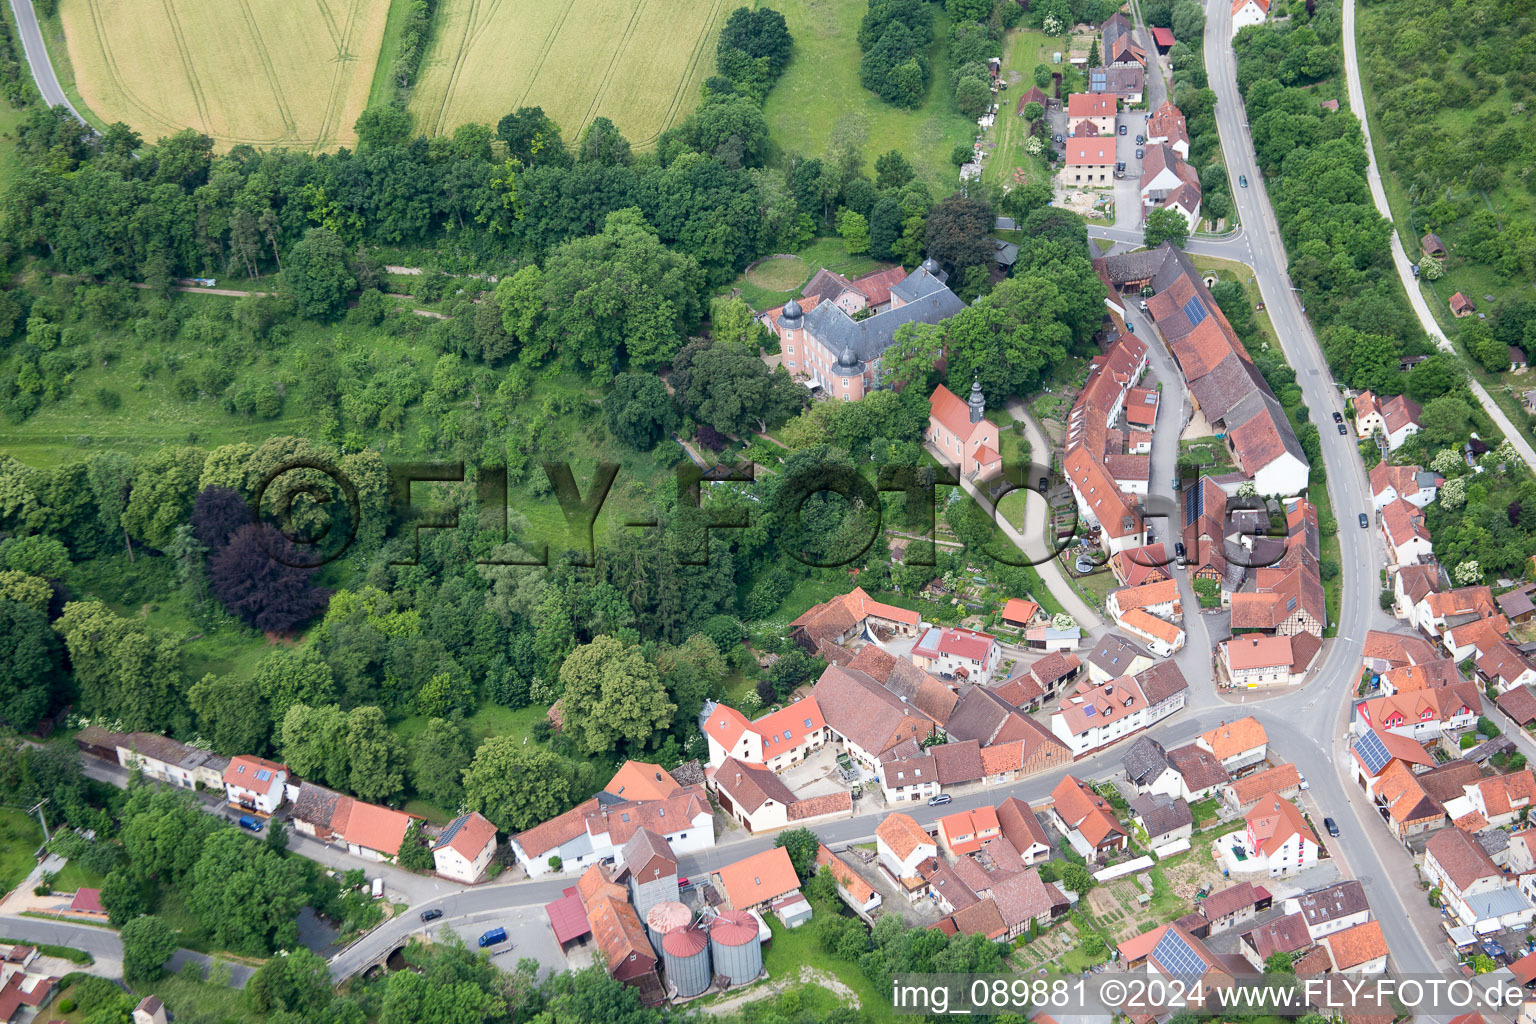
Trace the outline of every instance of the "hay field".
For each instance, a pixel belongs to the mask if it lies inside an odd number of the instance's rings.
[[[355,141],[352,126],[366,105],[374,68],[379,56],[389,4],[380,0],[60,0],[60,15],[79,93],[91,110],[106,122],[124,121],[150,141],[190,126],[211,136],[221,151],[246,142],[256,146],[327,150]]]
[[[647,146],[696,103],[701,82],[714,71],[714,48],[720,24],[734,6],[719,0],[440,0],[435,37],[410,103],[418,128],[429,134],[446,134],[467,121],[492,124],[520,106],[539,106],[559,124],[568,143],[574,143],[581,130],[596,116],[607,116],[636,147]]]

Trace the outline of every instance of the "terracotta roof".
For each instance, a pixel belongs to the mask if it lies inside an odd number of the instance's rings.
[[[699,787],[690,787],[665,800],[626,802],[598,807],[586,814],[586,831],[593,835],[606,834],[614,845],[622,845],[640,828],[648,828],[664,836],[690,827],[698,816],[710,813],[708,798]]]
[[[1069,827],[1077,829],[1090,844],[1097,846],[1112,834],[1126,835],[1125,831],[1116,818],[1107,801],[1082,782],[1071,775],[1066,775],[1053,790],[1052,797],[1057,813]]]
[[[909,815],[900,812],[890,814],[877,826],[876,835],[903,862],[918,845],[937,845],[935,839],[931,836]]]
[[[1116,163],[1116,150],[1113,136],[1082,138],[1076,137],[1065,139],[1066,155],[1065,166],[1107,166]]]
[[[1365,701],[1358,706],[1366,722],[1374,727],[1388,729],[1411,722],[1446,721],[1460,714],[1464,710],[1477,715],[1482,709],[1481,698],[1474,683],[1462,683],[1440,688],[1385,696]]]
[[[654,970],[656,958],[635,909],[628,901],[624,888],[608,882],[600,865],[593,865],[579,882],[577,888],[581,896],[595,942],[604,955],[608,972],[616,979],[622,981]]]
[[[799,882],[786,850],[776,847],[718,869],[717,874],[724,889],[725,896],[733,909],[747,909],[780,897],[799,888]]]
[[[817,864],[830,870],[837,883],[843,889],[861,906],[867,903],[875,893],[873,886],[841,859],[832,853],[825,845],[819,844],[816,860]]]
[[[1112,94],[1073,93],[1068,95],[1067,110],[1068,117],[1113,117],[1117,111],[1117,98]]]
[[[71,901],[70,907],[71,911],[105,914],[106,910],[101,902],[100,896],[101,890],[97,888],[79,887]]]
[[[875,601],[860,587],[856,586],[849,592],[812,607],[790,623],[791,630],[804,630],[807,637],[814,641],[839,635],[867,617],[883,618],[915,627],[921,621],[918,613]]]
[[[866,644],[845,667],[864,672],[899,698],[904,698],[921,712],[941,725],[946,725],[959,699],[958,694],[946,683],[903,658],[898,658],[874,644]]]
[[[1379,921],[1369,921],[1326,936],[1323,941],[1327,944],[1336,969],[1343,970],[1358,966],[1387,955],[1388,949]]]
[[[819,678],[813,692],[826,722],[834,731],[875,756],[894,742],[908,737],[923,738],[932,733],[932,725],[920,711],[903,702],[875,680],[863,672],[833,665],[828,667]],[[923,719],[921,725],[909,719]]]
[[[1162,542],[1121,551],[1111,556],[1109,563],[1113,572],[1127,587],[1134,587],[1146,582],[1172,578],[1168,574],[1169,559],[1166,547]]]
[[[1280,666],[1288,668],[1293,662],[1290,638],[1286,636],[1267,636],[1259,634],[1244,634],[1223,642],[1223,651],[1233,671],[1247,670]]]
[[[1403,693],[1454,685],[1464,682],[1455,662],[1448,658],[1437,658],[1428,662],[1389,669],[1382,674],[1383,683],[1389,686],[1394,692]]]
[[[1180,599],[1177,582],[1170,578],[1113,591],[1111,595],[1121,609],[1144,608],[1157,604],[1178,603]]]
[[[627,760],[620,768],[605,788],[606,792],[632,800],[663,799],[672,795],[680,788],[674,779],[659,765]]]
[[[1400,547],[1415,539],[1428,542],[1432,539],[1424,523],[1424,517],[1422,512],[1403,498],[1399,497],[1382,508],[1381,512],[1384,526],[1390,543],[1395,547]]]
[[[940,383],[935,389],[930,398],[930,414],[949,433],[962,441],[968,441],[980,423],[971,421],[969,404]]]
[[[1224,723],[1200,736],[1201,745],[1209,750],[1219,759],[1224,761],[1267,744],[1267,735],[1261,723],[1251,715],[1229,723]]]
[[[944,654],[983,663],[996,643],[996,638],[989,634],[958,627],[942,627],[934,626],[923,632],[913,650],[913,654],[931,657]]]
[[[472,862],[484,849],[486,845],[495,841],[497,830],[491,822],[478,812],[470,812],[455,819],[446,827],[433,846],[434,850],[446,846]]]
[[[1123,613],[1119,620],[1125,628],[1162,641],[1172,646],[1177,644],[1183,631],[1177,626],[1163,619],[1148,613],[1137,607]]]
[[[1476,785],[1487,813],[1496,816],[1507,814],[1536,800],[1536,775],[1529,769],[1484,779]]]
[[[1109,723],[1120,721],[1146,708],[1148,703],[1134,677],[1122,676],[1093,687],[1079,687],[1078,692],[1068,694],[1060,701],[1059,712],[1068,730],[1074,736],[1078,736]]]
[[[529,858],[537,858],[585,833],[586,829],[586,815],[598,809],[599,804],[595,798],[580,804],[568,811],[516,835],[513,839]]]
[[[1083,662],[1077,655],[1069,652],[1053,652],[1037,660],[1028,671],[1030,676],[1042,685],[1055,682],[1080,670]]]
[[[348,843],[376,851],[387,856],[393,856],[398,852],[412,819],[407,813],[353,799],[350,802],[350,811],[344,821],[333,820],[332,827]]]
[[[1292,802],[1271,796],[1262,800],[1251,809],[1245,817],[1259,850],[1267,855],[1276,852],[1291,836],[1300,836],[1303,842],[1310,842],[1315,846],[1319,844],[1300,812]]]
[[[1189,139],[1185,119],[1180,110],[1170,102],[1166,102],[1155,110],[1147,124],[1147,138],[1166,138],[1170,143],[1181,141],[1188,145]],[[1171,31],[1168,35],[1169,41],[1165,44],[1159,39],[1159,45],[1173,45]],[[1160,30],[1154,29],[1154,35]],[[1165,29],[1160,31],[1169,32]]]
[[[1477,842],[1467,833],[1456,827],[1438,830],[1426,844],[1426,855],[1432,855],[1456,890],[1464,890],[1480,878],[1501,877],[1502,873]]]
[[[1010,598],[1005,603],[1001,615],[1004,620],[1028,623],[1039,611],[1039,603],[1016,598]]]
[[[976,935],[983,935],[994,941],[1007,933],[1008,929],[997,905],[994,900],[989,898],[963,907],[933,927],[939,928],[949,934]],[[941,927],[947,922],[954,931]]]
[[[270,795],[274,788],[281,789],[283,783],[281,776],[286,774],[286,767],[273,761],[248,755],[233,757],[223,775],[223,783],[258,793]]]
[[[1286,763],[1231,782],[1230,787],[1239,806],[1244,806],[1256,802],[1266,796],[1299,787],[1300,781],[1300,773],[1294,764]]]

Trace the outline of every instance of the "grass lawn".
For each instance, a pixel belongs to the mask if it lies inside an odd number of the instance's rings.
[[[81,888],[100,888],[105,876],[85,868],[74,861],[70,861],[57,874],[52,883],[54,890],[61,892],[76,891]]]
[[[34,851],[43,843],[42,829],[36,819],[17,808],[3,807],[0,811],[0,891],[8,892],[24,879],[35,867]]]
[[[1220,440],[1214,437],[1180,440],[1180,451],[1179,460],[1180,464],[1193,463],[1198,465],[1202,474],[1219,475],[1235,471],[1236,467],[1232,463],[1230,455]]]
[[[824,268],[849,278],[855,278],[887,266],[865,255],[849,256],[841,238],[830,236],[816,239],[788,260],[767,259],[722,291],[728,293],[734,290],[756,311],[773,308],[800,294],[801,290],[819,269]]]
[[[397,90],[392,73],[403,31],[410,12],[411,0],[390,0],[388,13],[377,59],[375,63],[366,106],[370,107],[388,104],[395,98]]]
[[[959,175],[949,156],[956,145],[972,145],[978,132],[975,122],[955,111],[949,77],[946,46],[951,20],[941,11],[935,11],[935,40],[931,52],[931,83],[922,106],[910,111],[885,103],[860,84],[857,32],[868,5],[850,0],[830,4],[824,0],[780,0],[772,5],[783,13],[795,42],[793,60],[766,100],[764,111],[779,161],[793,152],[808,157],[823,157],[841,140],[851,141],[862,150],[871,178],[874,158],[892,148],[902,152],[939,198],[955,190]]]
[[[0,104],[0,192],[4,192],[20,175],[23,169],[18,152],[18,129],[25,117],[24,111],[13,108],[6,104]]]
[[[1102,608],[1109,592],[1121,586],[1112,573],[1106,569],[1083,577],[1072,577],[1078,586],[1096,606]]]
[[[1255,311],[1253,315],[1256,324],[1266,340],[1274,344],[1276,337],[1268,311],[1256,309],[1263,302],[1252,268],[1240,262],[1205,256],[1191,255],[1190,260],[1198,270],[1214,272],[1220,280],[1235,280],[1241,283],[1250,305]]]
[[[1017,113],[1018,99],[1034,85],[1032,74],[1036,64],[1049,64],[1053,51],[1068,52],[1068,39],[1052,39],[1038,30],[1019,29],[1008,32],[1004,42],[1001,76],[1009,88],[999,94],[999,111],[996,123],[988,136],[988,142],[995,146],[983,169],[983,182],[1010,186],[1015,184],[1015,170],[1022,170],[1027,177],[1023,183],[1031,183],[1048,177],[1050,173],[1043,156],[1032,156],[1023,148],[1029,137],[1028,124]]]
[[[535,723],[546,718],[548,708],[536,705],[516,710],[512,710],[500,705],[485,703],[471,716],[464,720],[475,746],[492,736],[512,736],[518,738],[528,738]],[[401,720],[393,729],[397,737],[402,743],[407,744],[426,727],[428,717],[419,715]]]
[[[794,930],[787,929],[775,916],[765,915],[773,933],[773,940],[764,953],[764,965],[770,977],[778,979],[798,979],[802,968],[808,967],[831,974],[848,987],[857,996],[861,1008],[874,1020],[890,1008],[889,998],[877,990],[856,965],[827,955],[818,948],[815,935],[815,916],[839,913],[839,907],[816,901],[813,905],[813,922]]]

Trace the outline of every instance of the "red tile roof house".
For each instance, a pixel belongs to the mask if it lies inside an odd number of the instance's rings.
[[[905,884],[911,899],[920,881],[919,865],[937,856],[938,846],[936,840],[909,815],[900,812],[887,815],[876,828],[877,855],[881,865],[892,878]]]
[[[812,607],[790,623],[790,638],[810,654],[828,657],[828,646],[840,646],[870,631],[900,636],[915,636],[920,622],[920,615],[916,612],[875,601],[859,586],[849,592]]]
[[[779,710],[751,721],[734,709],[722,704],[715,705],[706,722],[703,730],[708,742],[710,766],[717,766],[729,757],[773,771],[780,771],[807,757],[830,741],[832,734],[814,697],[806,697],[792,702]]]
[[[952,857],[961,857],[978,851],[985,845],[1001,836],[1001,827],[995,808],[988,806],[983,806],[972,810],[958,812],[939,819],[938,834],[944,850]]]
[[[1196,740],[1196,745],[1214,755],[1228,772],[1237,774],[1264,761],[1267,755],[1267,734],[1259,721],[1250,715],[1229,723],[1224,722],[1203,734]]]
[[[1001,658],[1001,648],[994,636],[965,628],[932,626],[925,631],[911,651],[911,659],[920,669],[946,677],[952,677],[983,686],[990,682],[992,674]]]
[[[472,884],[483,880],[497,849],[496,827],[479,812],[471,812],[456,818],[447,825],[432,847],[436,871],[439,876],[468,884]]]
[[[1127,849],[1129,833],[1115,816],[1108,802],[1080,780],[1068,775],[1063,778],[1052,791],[1051,820],[1079,853],[1091,860],[1102,861],[1110,852]]]
[[[771,770],[729,758],[721,764],[706,771],[723,810],[753,833],[761,832],[851,813],[851,793],[843,791],[800,799]]]
[[[1386,543],[1390,563],[1397,566],[1427,563],[1434,560],[1432,539],[1426,525],[1424,513],[1401,497],[1381,509],[1381,532]]]
[[[1066,153],[1062,175],[1063,184],[1081,187],[1108,187],[1112,184],[1116,153],[1115,136],[1108,135],[1088,138],[1070,138],[1066,140]]]
[[[1328,949],[1335,972],[1343,974],[1378,974],[1385,971],[1388,954],[1388,948],[1379,921],[1370,921],[1335,933],[1324,938],[1324,944]]]
[[[969,400],[962,400],[942,384],[937,386],[930,399],[930,413],[926,439],[944,463],[957,467],[964,478],[974,480],[989,479],[1001,472],[1002,465],[998,427],[985,417],[985,401],[978,381],[973,381]]]
[[[1457,318],[1463,318],[1476,312],[1476,305],[1462,293],[1457,291],[1450,299],[1449,306],[1451,313]]]
[[[1227,680],[1234,686],[1245,688],[1274,685],[1292,685],[1302,680],[1292,672],[1293,660],[1290,637],[1255,634],[1244,634],[1222,642],[1220,646],[1219,666]]]
[[[232,758],[224,773],[223,780],[229,804],[268,817],[282,805],[285,795],[285,785],[288,775],[286,766],[261,758],[245,755]]]
[[[909,738],[919,743],[934,733],[936,725],[932,718],[910,703],[905,702],[865,672],[829,665],[815,684],[813,693],[834,736],[850,756],[871,768],[878,764],[881,754]]]
[[[390,861],[396,858],[412,817],[404,812],[366,803],[305,781],[299,785],[291,817],[296,831],[328,843],[334,842],[345,846],[349,853],[372,861]],[[494,827],[490,832],[494,841]]]
[[[1386,439],[1388,451],[1396,451],[1409,437],[1420,430],[1421,409],[1418,404],[1401,395],[1382,398],[1369,391],[1361,391],[1353,401],[1357,436],[1364,440],[1379,433]]]
[[[1375,507],[1379,510],[1396,499],[1401,498],[1421,509],[1436,499],[1439,487],[1445,483],[1444,477],[1415,465],[1392,465],[1381,461],[1370,471],[1369,476]]]
[[[598,960],[615,980],[639,990],[641,1000],[651,1006],[664,1001],[665,991],[657,971],[657,957],[635,907],[629,903],[626,889],[610,880],[602,864],[596,864],[587,869],[576,886],[600,956]]]
[[[1529,768],[1519,772],[1483,779],[1474,784],[1468,784],[1464,788],[1467,797],[1473,807],[1484,816],[1489,825],[1496,828],[1513,823],[1526,810],[1531,807],[1533,798],[1536,798],[1536,777]]]
[[[1115,131],[1115,119],[1118,105],[1116,95],[1110,94],[1073,93],[1069,95],[1067,103],[1068,133],[1073,137],[1086,135],[1084,128],[1090,124],[1098,135],[1113,136]]]
[[[558,871],[572,873],[615,855],[640,828],[645,828],[666,839],[677,856],[714,847],[714,813],[703,785],[679,786],[663,799],[623,800],[606,791],[551,819],[511,837],[510,846],[519,863],[532,878]],[[550,861],[558,859],[558,868]]]
[[[1304,870],[1316,864],[1320,848],[1315,835],[1296,806],[1287,800],[1272,796],[1259,801],[1245,816],[1246,830],[1223,835],[1215,844],[1221,865],[1234,874],[1264,873],[1271,877],[1280,877]]]
[[[1385,696],[1365,701],[1357,706],[1354,730],[1359,736],[1373,728],[1409,737],[1422,742],[1446,735],[1456,736],[1474,725],[1482,710],[1482,697],[1476,684],[1468,682],[1444,687]]]
[[[866,918],[883,903],[883,897],[875,888],[838,855],[834,854],[824,845],[819,845],[817,855],[818,870],[828,870],[835,880],[838,893],[849,906]]]
[[[800,883],[786,850],[782,848],[772,848],[721,868],[713,873],[717,889],[724,897],[729,908],[736,910],[751,910],[799,890]]]
[[[1168,144],[1181,159],[1188,159],[1190,142],[1184,116],[1180,110],[1170,102],[1166,102],[1153,112],[1147,123],[1145,135],[1148,145]]]

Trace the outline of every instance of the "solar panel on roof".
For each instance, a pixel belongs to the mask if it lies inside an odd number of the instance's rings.
[[[1169,973],[1201,975],[1206,971],[1206,963],[1171,926],[1154,948],[1152,955]]]
[[[265,769],[261,769],[256,772],[256,777],[258,781],[267,781],[270,779],[271,775],[270,771]]]
[[[1183,304],[1183,309],[1192,327],[1199,325],[1206,317],[1208,313],[1204,305],[1198,296],[1193,296]]]
[[[1093,706],[1089,706],[1084,709],[1085,717],[1094,717],[1097,713],[1097,708]]]
[[[1186,526],[1194,523],[1204,514],[1203,506],[1204,488],[1198,484],[1186,491],[1184,522]]]
[[[1354,749],[1364,763],[1368,771],[1374,776],[1382,770],[1391,758],[1379,735],[1373,731],[1367,733],[1355,742]]]

